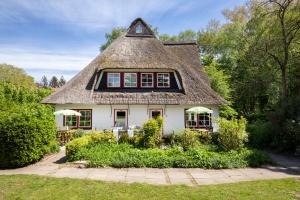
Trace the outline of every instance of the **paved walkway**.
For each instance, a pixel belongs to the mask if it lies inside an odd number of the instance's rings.
[[[40,162],[36,164],[23,168],[7,170],[0,170],[0,175],[19,174],[32,174],[56,177],[63,177],[109,181],[113,181],[131,183],[146,183],[158,185],[184,184],[191,186],[227,183],[232,183],[242,181],[285,178],[294,177],[300,177],[300,173],[285,167],[280,167],[268,166],[261,168],[228,169],[220,170],[208,170],[196,168],[187,169],[177,168],[166,169],[144,168],[127,168],[123,169],[107,168],[83,168],[83,169],[69,165],[64,163],[65,160],[64,155],[65,153],[63,149],[60,153],[47,157]]]

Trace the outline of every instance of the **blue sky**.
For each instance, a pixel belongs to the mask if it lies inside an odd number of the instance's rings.
[[[0,0],[0,63],[12,64],[25,69],[28,74],[34,77],[38,82],[44,74],[48,77],[54,75],[59,76],[63,75],[68,80],[89,63],[99,52],[99,47],[105,40],[105,33],[110,31],[113,27],[128,26],[132,20],[138,17],[142,17],[145,21],[153,26],[158,28],[160,34],[165,33],[173,35],[187,29],[191,29],[197,31],[204,28],[210,19],[215,19],[225,22],[221,13],[224,8],[231,9],[238,5],[245,3],[245,0],[198,0],[200,1],[185,0],[94,0]]]

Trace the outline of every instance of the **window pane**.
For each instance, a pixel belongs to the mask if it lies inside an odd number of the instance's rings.
[[[66,116],[65,119],[65,126],[74,127],[78,126],[77,125],[77,117],[75,116]]]
[[[91,111],[89,110],[81,110],[80,113],[81,113],[79,126],[82,127],[90,127],[91,125]]]
[[[157,76],[157,86],[160,87],[168,87],[170,86],[170,82],[169,75],[168,73],[159,73]]]
[[[124,86],[127,87],[136,87],[137,85],[137,77],[136,73],[125,73],[124,78]]]
[[[141,75],[142,77],[142,81],[141,86],[144,87],[153,87],[153,74],[143,74]]]
[[[107,82],[108,87],[120,87],[120,74],[118,73],[108,73],[108,84]]]

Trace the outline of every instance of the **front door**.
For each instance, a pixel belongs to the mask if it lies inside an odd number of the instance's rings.
[[[116,127],[120,127],[124,128],[128,127],[128,117],[127,112],[129,111],[125,110],[115,110],[114,113],[114,126]]]

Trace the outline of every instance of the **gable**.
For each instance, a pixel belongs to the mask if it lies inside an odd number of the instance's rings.
[[[137,19],[133,21],[128,29],[126,36],[129,37],[155,37],[154,33],[153,32],[149,26],[140,18],[137,18]]]

